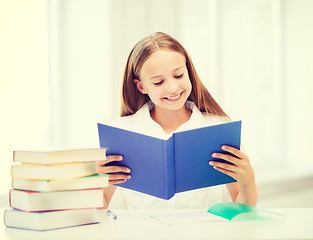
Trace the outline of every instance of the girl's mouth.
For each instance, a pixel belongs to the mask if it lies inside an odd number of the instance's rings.
[[[165,97],[164,99],[170,102],[174,102],[179,101],[182,97],[183,92],[182,92],[180,93],[179,93],[175,95],[169,97]]]

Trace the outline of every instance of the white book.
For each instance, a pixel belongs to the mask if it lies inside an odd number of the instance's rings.
[[[103,189],[98,189],[78,190],[70,191],[48,192],[36,192],[17,190],[10,190],[9,202],[11,207],[19,210],[31,212],[41,211],[64,210],[74,209],[95,208],[104,208]]]
[[[60,179],[80,177],[96,174],[96,162],[85,162],[81,163],[72,163],[62,164],[50,165],[28,164],[23,164],[13,165],[11,168],[11,173],[12,179],[30,179],[43,180]]]
[[[109,175],[104,174],[102,175],[94,175],[78,178],[73,178],[53,180],[42,180],[20,179],[12,179],[12,187],[13,189],[33,191],[46,192],[59,191],[74,190],[85,189],[89,189],[104,188],[109,187],[108,178],[109,180]]]
[[[106,160],[106,148],[97,148],[93,149],[83,149],[69,150],[47,151],[13,151],[13,161],[16,162],[26,163],[39,164],[57,164],[77,162],[84,162],[95,161]]]
[[[32,230],[42,231],[62,228],[71,227],[89,224],[95,223],[99,222],[96,209],[83,209],[60,211],[36,212],[26,212],[13,209],[4,211],[4,222],[7,227],[18,228]]]

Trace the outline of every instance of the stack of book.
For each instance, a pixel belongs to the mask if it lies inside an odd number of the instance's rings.
[[[98,222],[97,215],[97,208],[104,208],[103,189],[109,186],[108,181],[108,175],[96,175],[96,161],[106,160],[106,148],[99,148],[97,149],[70,150],[62,151],[36,152],[34,151],[14,151],[13,160],[16,164],[11,167],[12,185],[9,196],[10,205],[12,209],[4,211],[4,223],[8,227],[20,228],[40,231],[96,223]]]

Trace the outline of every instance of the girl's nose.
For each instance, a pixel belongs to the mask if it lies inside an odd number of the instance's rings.
[[[167,81],[167,91],[170,93],[175,93],[178,89],[179,88],[177,83],[178,82],[174,80],[176,79],[171,79]]]

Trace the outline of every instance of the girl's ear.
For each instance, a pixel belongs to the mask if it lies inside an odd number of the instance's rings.
[[[136,79],[134,79],[134,82],[137,88],[142,94],[146,94],[146,92],[140,80]]]

